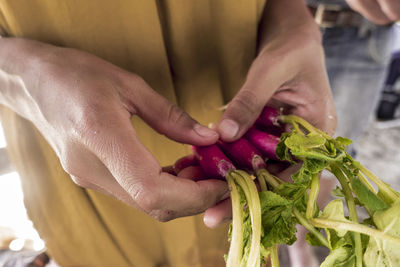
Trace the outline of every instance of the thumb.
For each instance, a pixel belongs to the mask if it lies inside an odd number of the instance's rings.
[[[159,133],[163,134],[169,138],[176,141],[193,145],[209,145],[215,143],[219,137],[216,131],[200,124],[179,107],[171,103],[148,86],[148,85],[142,87],[140,94],[135,100],[135,107],[137,115],[143,119],[148,124]]]
[[[280,86],[283,77],[282,64],[278,64],[272,69],[268,63],[259,61],[256,60],[251,67],[247,77],[246,82],[228,106],[216,128],[222,140],[229,142],[234,141],[242,136],[253,124],[266,104]]]

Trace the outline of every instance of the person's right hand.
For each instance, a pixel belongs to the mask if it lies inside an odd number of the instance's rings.
[[[72,49],[62,48],[22,39],[4,38],[0,40],[0,49],[6,49],[10,56],[7,62],[1,61],[0,84],[4,85],[1,97],[1,102],[32,122],[40,131],[57,154],[64,169],[79,186],[96,190],[117,198],[161,221],[165,221],[178,217],[197,214],[215,205],[218,201],[229,196],[229,190],[226,182],[214,179],[197,181],[181,178],[162,171],[161,167],[154,157],[137,138],[130,121],[132,115],[138,115],[155,130],[178,142],[196,145],[208,145],[216,142],[218,135],[215,131],[199,124],[187,114],[151,89],[145,81],[136,75],[121,69],[90,54]]]
[[[400,20],[400,0],[346,0],[349,6],[356,11],[363,15],[364,17],[373,22],[380,25],[384,25]]]

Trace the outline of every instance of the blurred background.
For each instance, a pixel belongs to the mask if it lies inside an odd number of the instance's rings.
[[[400,53],[400,26],[398,23],[395,32],[395,39],[393,43],[393,49],[391,65],[387,77],[386,82],[377,90],[381,90],[380,100],[374,118],[367,129],[358,141],[357,148],[357,159],[367,166],[375,173],[392,185],[398,192],[400,189],[400,152],[399,148],[400,140]]]

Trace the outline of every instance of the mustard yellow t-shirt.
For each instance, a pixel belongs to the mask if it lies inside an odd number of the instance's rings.
[[[87,51],[125,69],[140,75],[158,92],[181,107],[203,124],[218,120],[221,113],[218,108],[231,99],[243,83],[247,71],[256,53],[257,28],[266,0],[63,0],[0,0],[0,29],[3,34],[33,39],[48,43]],[[76,186],[62,168],[56,155],[33,125],[8,109],[2,108],[2,115],[10,156],[21,176],[27,210],[37,229],[46,242],[50,254],[62,266],[140,266],[224,266],[223,254],[227,252],[227,224],[215,230],[204,227],[201,215],[179,219],[166,223],[161,223],[134,209],[99,193]],[[175,143],[155,133],[138,118],[133,118],[133,124],[141,140],[163,165],[170,164],[189,151],[184,145]]]

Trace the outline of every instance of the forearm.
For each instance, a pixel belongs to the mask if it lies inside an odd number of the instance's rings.
[[[318,27],[310,13],[305,3],[305,0],[268,0],[260,23],[259,32],[259,50],[262,50],[263,47],[279,35],[285,32],[293,32],[293,34],[304,34],[305,37],[310,38],[314,38],[316,41],[321,42],[321,35]]]

